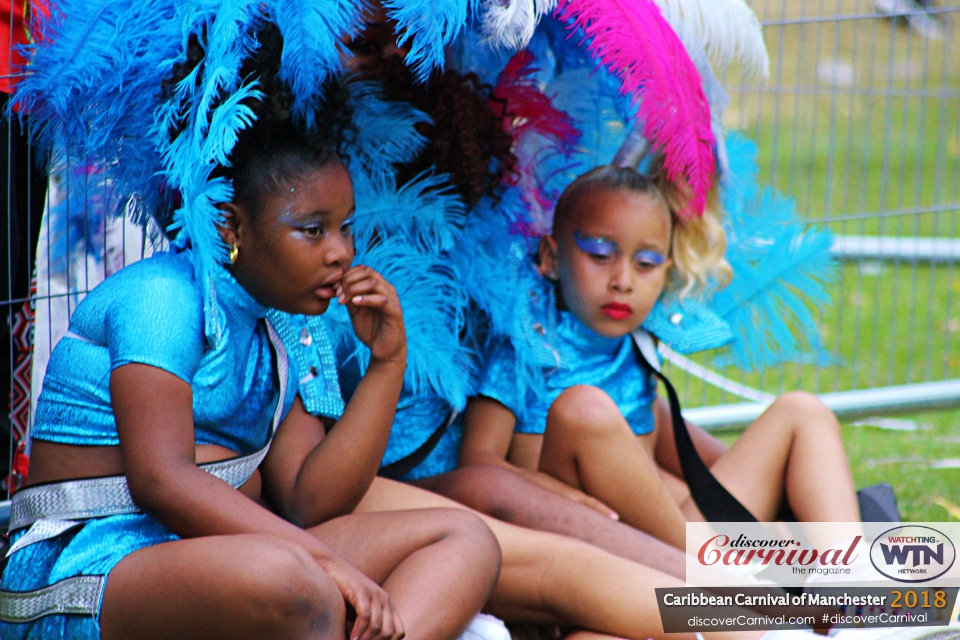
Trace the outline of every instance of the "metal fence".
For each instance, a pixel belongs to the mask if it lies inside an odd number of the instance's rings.
[[[733,67],[723,77],[732,99],[725,116],[726,127],[742,131],[758,143],[761,180],[794,197],[799,211],[810,222],[825,226],[836,234],[833,251],[839,262],[832,306],[819,315],[824,352],[754,374],[717,366],[716,354],[704,354],[673,366],[690,417],[708,426],[741,424],[758,415],[771,396],[796,388],[817,392],[839,413],[848,416],[960,405],[960,242],[957,238],[960,198],[960,44],[956,37],[960,5],[943,2],[929,7],[900,0],[750,0],[762,24],[771,62],[768,81],[745,78]]]

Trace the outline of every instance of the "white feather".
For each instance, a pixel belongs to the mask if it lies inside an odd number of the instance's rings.
[[[518,51],[528,44],[540,19],[554,10],[558,0],[505,0],[486,0],[483,22],[483,32],[487,39],[494,44]]]
[[[769,58],[763,38],[762,28],[755,14],[743,0],[654,0],[663,12],[664,16],[685,44],[694,39],[704,43],[711,58],[723,68],[738,58],[746,71],[765,78],[769,76]]]

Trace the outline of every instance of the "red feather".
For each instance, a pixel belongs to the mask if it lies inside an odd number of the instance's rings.
[[[663,150],[667,179],[693,194],[690,201],[680,214],[685,216],[702,215],[715,170],[715,141],[711,128],[710,109],[699,74],[681,42],[652,0],[560,0],[557,12],[559,18],[570,23],[570,30],[581,29],[589,40],[588,51],[621,80],[621,92],[638,105],[637,120],[642,122],[644,135],[653,146]]]
[[[492,93],[491,105],[505,115],[504,128],[513,138],[517,162],[514,173],[507,178],[509,182],[520,189],[521,197],[526,206],[525,220],[515,220],[510,233],[518,233],[528,238],[537,237],[549,232],[550,213],[559,194],[549,193],[546,185],[548,180],[540,170],[547,156],[561,155],[569,158],[582,134],[567,113],[555,107],[550,97],[544,94],[534,76],[537,72],[534,54],[527,50],[522,50],[511,58],[499,75]]]
[[[516,139],[526,132],[531,131],[553,140],[565,151],[572,149],[579,139],[580,133],[567,113],[556,108],[549,97],[542,92],[533,76],[539,69],[534,65],[535,59],[534,54],[527,50],[522,50],[511,58],[499,75],[493,93],[494,98],[505,103],[505,111],[509,117],[505,124],[505,129]]]

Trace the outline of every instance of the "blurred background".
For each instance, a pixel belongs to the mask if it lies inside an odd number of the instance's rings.
[[[797,388],[826,395],[844,422],[845,438],[858,486],[887,481],[893,485],[906,520],[960,520],[960,310],[960,119],[960,43],[957,33],[960,5],[941,0],[923,3],[901,0],[748,0],[761,21],[770,58],[770,79],[760,82],[744,77],[733,67],[722,78],[732,100],[723,122],[758,144],[761,181],[794,198],[799,212],[812,224],[824,226],[836,234],[832,251],[838,259],[831,306],[818,315],[823,349],[796,362],[753,373],[723,367],[715,354],[700,354],[691,360],[751,389],[776,395]],[[744,398],[702,381],[697,375],[674,368],[673,376],[683,388],[684,408],[714,407],[714,411],[692,411],[704,422],[729,431],[751,411],[732,411]]]

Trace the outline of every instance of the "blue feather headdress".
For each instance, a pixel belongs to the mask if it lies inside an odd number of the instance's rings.
[[[724,357],[740,367],[752,368],[795,358],[800,349],[818,349],[817,330],[811,310],[829,303],[824,287],[831,274],[829,233],[804,227],[790,200],[757,185],[756,148],[737,134],[724,141],[720,120],[728,98],[711,70],[703,45],[687,38],[711,101],[713,126],[718,135],[718,157],[722,172],[721,198],[728,215],[724,225],[729,239],[727,257],[734,270],[733,284],[719,291],[715,287],[697,299],[660,301],[643,326],[682,353],[727,346]],[[544,342],[543,335],[533,336],[518,310],[530,305],[526,297],[541,289],[531,262],[536,249],[534,238],[525,238],[522,229],[542,227],[536,212],[523,204],[524,198],[507,194],[500,204],[485,203],[470,213],[464,234],[464,250],[457,254],[471,256],[460,267],[476,306],[483,311],[488,327],[484,336],[506,336],[513,344],[517,357],[518,386],[534,386],[550,355],[538,347]],[[572,117],[582,134],[573,154],[548,156],[538,167],[539,191],[558,195],[578,174],[611,161],[629,132],[634,109],[618,94],[617,83],[560,35],[564,28],[552,19],[543,19],[529,43],[541,64],[540,84],[553,103]],[[466,70],[484,72],[489,79],[506,65],[506,57],[465,45],[457,50],[456,63]],[[675,326],[677,317],[685,318],[681,327]],[[477,39],[476,33],[464,37]]]
[[[416,131],[415,124],[429,122],[429,117],[408,105],[384,100],[378,86],[372,83],[350,84],[357,134],[346,149],[357,205],[354,228],[355,262],[375,269],[396,288],[403,311],[408,344],[408,356],[404,387],[415,396],[427,394],[444,399],[449,405],[462,410],[473,387],[473,359],[468,348],[459,340],[467,319],[468,297],[448,255],[459,243],[465,211],[462,200],[447,188],[447,176],[425,174],[397,188],[394,165],[410,161],[421,152],[427,141]],[[370,353],[354,336],[346,309],[333,302],[326,316],[339,352],[349,351],[365,371]]]
[[[215,344],[223,333],[212,272],[228,255],[217,228],[222,220],[217,204],[231,199],[233,190],[229,180],[215,177],[215,168],[227,165],[240,131],[252,124],[254,116],[249,104],[261,98],[256,78],[239,77],[242,64],[259,46],[255,36],[257,21],[274,21],[284,38],[280,75],[296,94],[291,113],[307,128],[312,127],[324,79],[341,72],[344,59],[350,56],[343,43],[359,33],[368,6],[364,0],[146,0],[134,3],[111,0],[55,0],[49,4],[52,17],[37,24],[41,39],[25,51],[30,66],[13,99],[21,113],[29,113],[38,141],[57,155],[58,166],[73,165],[103,178],[111,197],[85,198],[84,206],[70,207],[72,217],[96,204],[97,225],[105,215],[117,215],[133,203],[138,219],[145,226],[152,215],[175,236],[173,249],[191,249],[204,297],[207,338]],[[408,61],[422,76],[443,63],[443,46],[454,39],[466,23],[470,5],[465,1],[387,2],[387,11],[397,22],[400,35],[413,45]],[[199,39],[204,49],[203,61],[174,86],[164,90],[176,63],[184,61],[191,36]],[[382,160],[390,154],[370,152],[368,171],[381,176],[389,169]],[[366,149],[375,143],[374,131],[360,113],[358,121]],[[64,227],[90,224],[89,217],[64,220]],[[162,211],[172,202],[180,202],[171,219]],[[109,203],[113,211],[103,212],[103,203]]]

